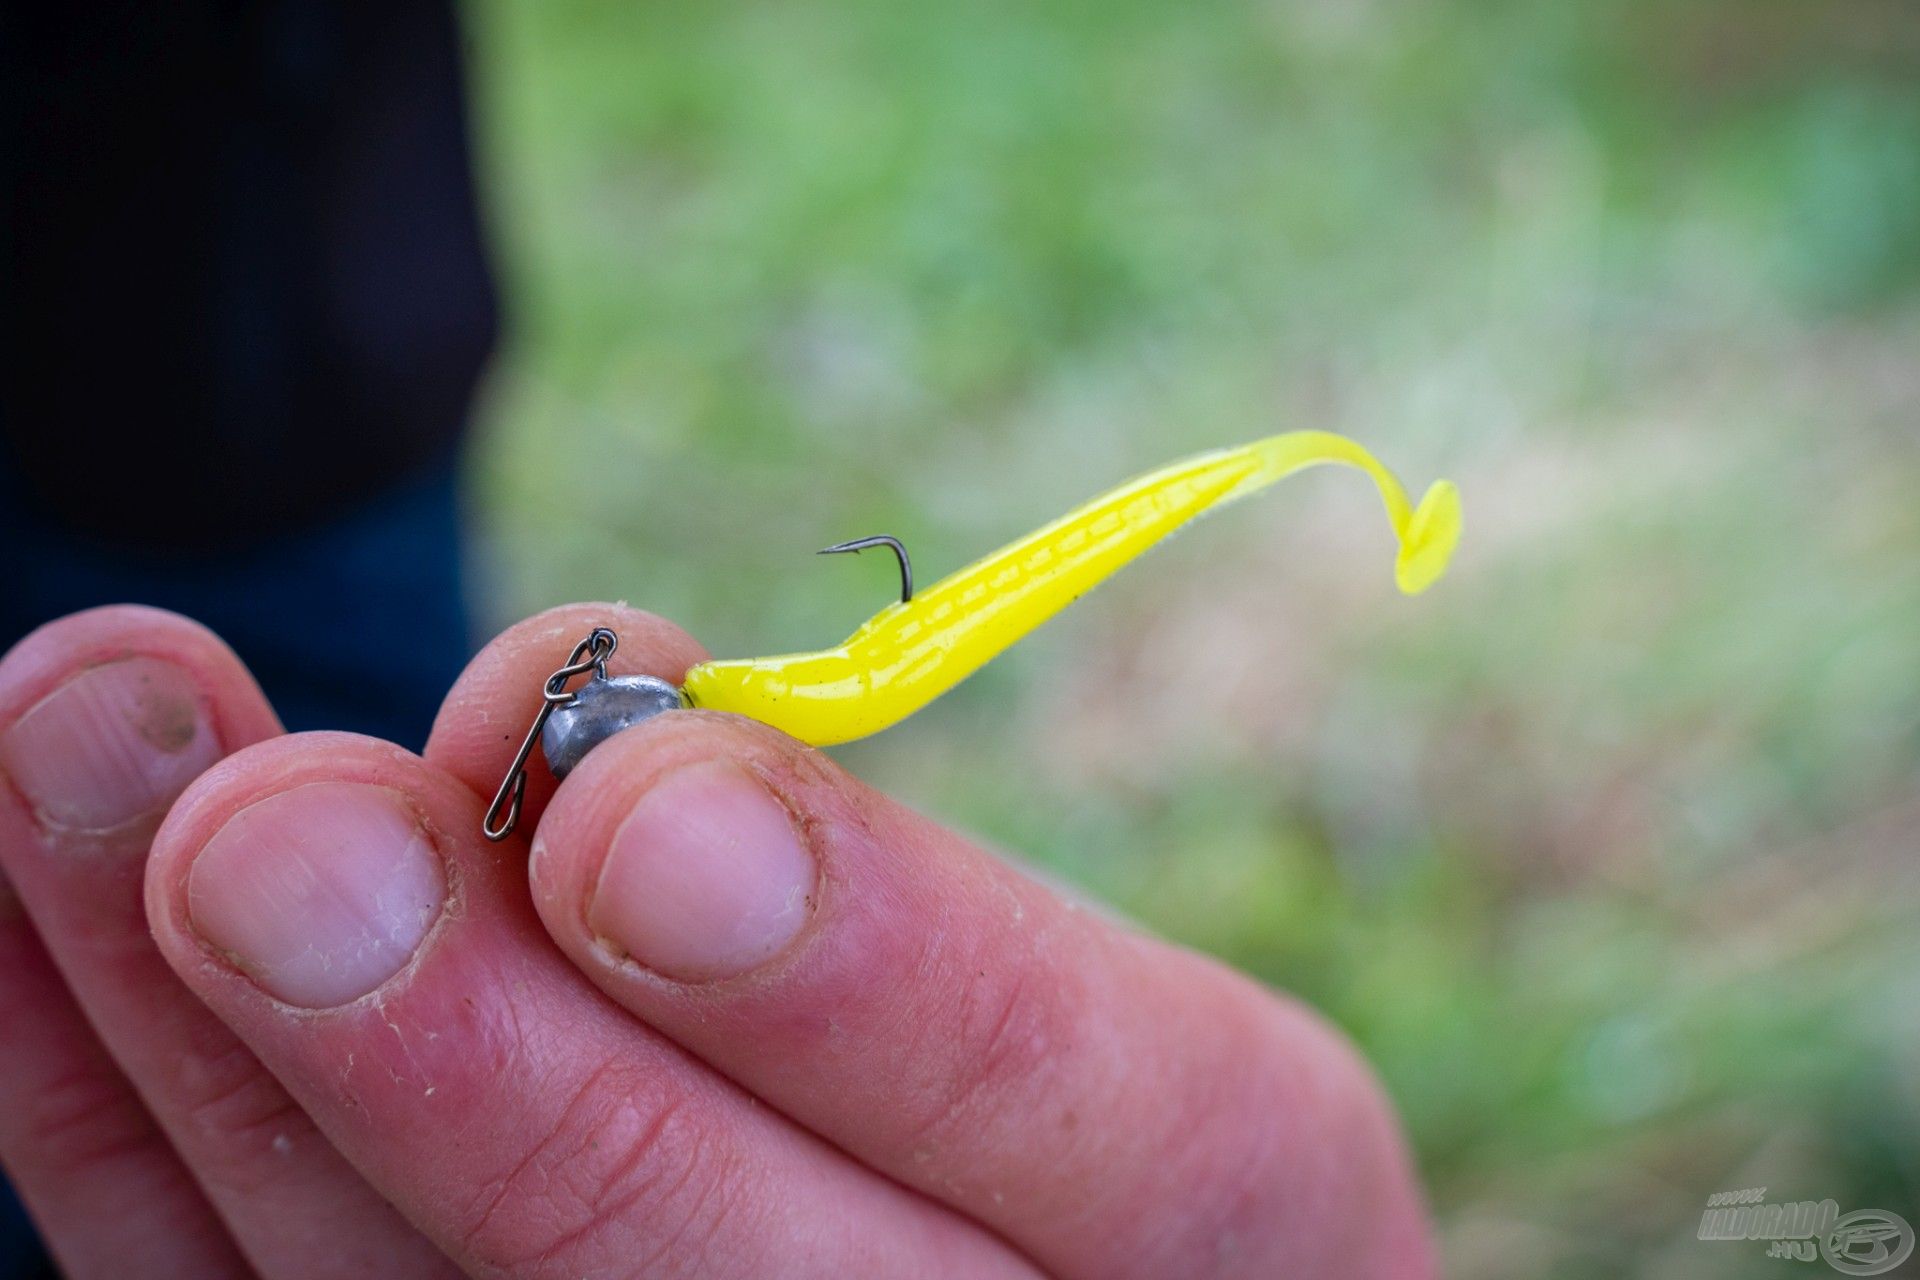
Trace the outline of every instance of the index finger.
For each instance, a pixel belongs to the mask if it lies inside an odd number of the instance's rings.
[[[422,755],[463,782],[484,799],[491,799],[540,705],[545,678],[565,662],[572,648],[599,626],[614,630],[620,643],[607,663],[610,675],[651,675],[679,683],[687,668],[706,659],[707,653],[687,632],[657,616],[619,602],[583,602],[554,607],[514,625],[493,640],[473,659],[445,700]],[[518,825],[522,832],[532,831],[557,785],[538,749],[528,759],[527,786]]]

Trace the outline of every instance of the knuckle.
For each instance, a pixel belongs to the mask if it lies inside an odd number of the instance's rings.
[[[170,1133],[209,1188],[251,1192],[284,1176],[285,1156],[314,1128],[305,1111],[243,1045],[235,1042],[219,1052],[188,1054],[161,1083]]]
[[[551,1268],[570,1274],[671,1276],[679,1274],[716,1231],[735,1174],[700,1138],[693,1100],[659,1081],[610,1063],[590,1072],[511,1164],[486,1181],[468,1211],[459,1239],[462,1250],[486,1265],[542,1273]]]
[[[117,1082],[94,1071],[84,1070],[43,1082],[22,1097],[18,1144],[23,1162],[50,1176],[71,1176],[109,1164],[160,1140],[153,1120]]]
[[[190,1131],[220,1148],[224,1156],[237,1157],[266,1151],[276,1139],[284,1137],[287,1128],[305,1116],[300,1107],[244,1047],[236,1044],[223,1054],[190,1059],[182,1067],[177,1080],[185,1122]]]

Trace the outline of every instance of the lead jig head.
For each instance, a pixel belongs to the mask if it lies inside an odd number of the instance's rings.
[[[645,675],[609,676],[597,673],[576,691],[572,702],[556,707],[543,728],[540,740],[543,753],[556,779],[564,779],[591,749],[614,734],[666,711],[686,706],[680,687],[659,678]]]
[[[577,645],[566,663],[551,674],[543,686],[542,703],[485,816],[482,834],[494,843],[506,839],[516,827],[524,800],[527,761],[537,740],[555,778],[564,778],[592,748],[617,732],[666,711],[688,705],[679,687],[652,676],[608,676],[605,664],[617,648],[618,635],[609,628],[596,627]],[[568,690],[569,683],[584,674],[590,678],[579,689]]]

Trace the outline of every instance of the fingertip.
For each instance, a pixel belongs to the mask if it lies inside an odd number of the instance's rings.
[[[852,780],[821,752],[770,727],[731,713],[686,709],[658,716],[613,736],[592,751],[557,789],[531,841],[529,872],[536,903],[552,928],[564,917],[568,931],[591,933],[585,915],[609,847],[643,802],[672,776],[726,766],[759,785],[804,828],[825,808],[842,817],[852,804],[843,787]]]
[[[478,814],[467,791],[394,744],[349,733],[319,732],[282,737],[245,750],[211,768],[182,795],[153,839],[144,892],[149,926],[168,963],[193,987],[244,979],[283,1003],[309,1008],[333,1007],[367,994],[398,972],[425,937],[450,891],[443,851]]]
[[[278,721],[250,673],[227,645],[197,622],[161,610],[121,605],[90,610],[44,624],[0,659],[0,771],[7,785],[0,797],[24,831],[38,831],[39,847],[144,850],[143,839],[181,790],[225,753],[280,733]]]
[[[706,659],[706,652],[686,631],[658,616],[619,602],[582,602],[554,607],[514,625],[492,640],[469,664],[446,697],[423,755],[459,779],[478,795],[491,798],[540,703],[543,683],[580,641],[596,627],[608,627],[618,636],[618,646],[607,667],[615,675],[651,675],[679,684],[687,668]],[[555,782],[537,751],[531,765],[521,824],[530,828],[552,794]]]
[[[191,852],[236,812],[264,797],[315,781],[358,780],[407,788],[418,787],[424,764],[418,756],[384,740],[345,731],[313,731],[281,736],[240,750],[207,770],[181,794],[153,839],[152,863],[163,866]]]
[[[200,623],[176,613],[143,605],[122,604],[96,607],[47,622],[23,638],[0,658],[0,727],[14,723],[25,712],[79,672],[117,662],[145,658],[169,663],[193,675],[216,715],[222,743],[232,749],[278,734],[280,724],[242,661],[222,639]]]

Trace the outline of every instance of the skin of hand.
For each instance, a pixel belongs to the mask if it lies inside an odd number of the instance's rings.
[[[1424,1210],[1393,1112],[1352,1047],[1311,1012],[1219,965],[1087,910],[851,777],[824,755],[756,722],[706,710],[663,715],[602,744],[559,788],[536,766],[519,835],[498,846],[481,839],[479,819],[558,654],[597,623],[620,632],[615,672],[676,679],[707,655],[678,628],[623,605],[570,605],[515,626],[482,651],[448,696],[424,755],[344,733],[284,735],[252,679],[222,642],[186,619],[137,606],[94,610],[42,627],[0,663],[0,1159],[69,1276],[912,1277],[1424,1277],[1435,1270]]]

